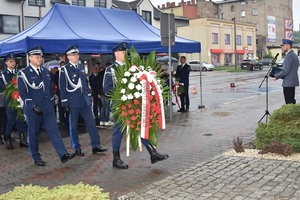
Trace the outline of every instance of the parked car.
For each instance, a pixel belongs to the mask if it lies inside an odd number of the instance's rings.
[[[270,66],[272,64],[273,58],[263,58],[257,61],[261,62],[263,65],[269,65]]]
[[[241,65],[241,69],[246,69],[252,71],[255,69],[257,69],[262,70],[263,68],[263,64],[260,62],[254,59],[244,59],[246,60],[242,60]]]
[[[201,61],[201,62],[198,60],[192,60],[187,63],[187,64],[191,66],[191,70],[195,71],[194,70],[200,71],[198,70],[200,70],[200,66],[202,71],[208,71],[206,70],[210,71],[214,70],[214,65],[208,63],[204,61]]]
[[[284,58],[281,58],[277,63],[277,67],[282,67],[283,66]]]

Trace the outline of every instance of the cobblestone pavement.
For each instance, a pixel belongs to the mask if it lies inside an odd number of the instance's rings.
[[[232,148],[232,138],[241,137],[245,143],[252,141],[255,136],[254,131],[259,120],[265,114],[265,94],[260,94],[237,100],[221,105],[197,110],[192,110],[188,113],[175,114],[172,121],[167,123],[167,129],[158,133],[159,137],[158,151],[169,154],[169,159],[152,165],[148,154],[145,149],[141,152],[132,151],[130,157],[125,157],[125,140],[123,140],[121,154],[122,160],[130,166],[128,170],[119,170],[112,167],[111,138],[111,128],[98,128],[101,136],[101,146],[110,148],[108,152],[96,155],[91,154],[90,139],[84,126],[80,126],[82,150],[87,154],[83,157],[77,157],[62,165],[44,131],[41,135],[40,152],[47,163],[46,167],[39,167],[33,164],[27,149],[17,147],[16,141],[14,142],[15,150],[6,150],[4,145],[0,146],[1,151],[0,174],[0,194],[12,190],[15,186],[23,184],[30,184],[52,187],[65,184],[75,184],[81,182],[93,185],[98,185],[111,194],[112,199],[129,197],[133,199],[294,199],[299,199],[299,163],[295,162],[279,161],[221,156],[222,153]],[[279,108],[283,103],[282,91],[269,92],[269,108],[270,114],[275,109]],[[60,127],[66,147],[71,151],[67,127]]]

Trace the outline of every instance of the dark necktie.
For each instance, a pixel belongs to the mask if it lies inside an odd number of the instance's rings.
[[[38,75],[41,77],[42,77],[41,73],[39,68],[37,68]]]

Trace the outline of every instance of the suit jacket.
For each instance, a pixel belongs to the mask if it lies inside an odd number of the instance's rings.
[[[92,90],[92,94],[93,96],[97,96],[98,92],[97,83],[97,77],[96,75],[92,73],[89,77],[89,80],[90,86]]]
[[[88,83],[85,72],[84,66],[80,64],[76,64],[79,66],[77,68],[75,67],[70,63],[67,64],[61,68],[59,76],[59,84],[62,107],[69,106],[69,107],[78,108],[87,106],[91,106],[91,100],[90,93],[88,87]]]
[[[108,95],[112,92],[111,91],[115,86],[115,81],[113,75],[114,77],[114,71],[116,68],[117,67],[121,67],[116,61],[114,64],[106,68],[103,80],[103,92],[107,95]]]
[[[292,49],[286,55],[283,64],[282,71],[274,75],[274,76],[276,79],[283,78],[282,87],[294,87],[299,86],[298,69],[299,64],[299,60],[297,56]]]
[[[2,100],[2,106],[6,108],[9,103],[11,99],[11,97],[5,98],[5,93],[4,95],[6,87],[10,82],[13,78],[14,74],[13,74],[7,69],[1,73],[0,76],[0,91],[1,95],[0,93]],[[17,71],[16,72],[17,74]]]
[[[185,63],[183,67],[182,65],[177,66],[176,75],[175,73],[175,78],[179,78],[179,82],[185,84],[183,85],[189,85],[189,76],[191,69],[190,65],[189,65]]]
[[[40,66],[41,76],[37,74],[31,65],[29,66],[22,70],[18,72],[18,90],[21,98],[24,103],[23,107],[23,111],[25,115],[36,115],[32,110],[35,105],[39,106],[42,110],[44,114],[54,112],[53,105],[54,107],[54,96],[52,86],[52,82],[50,77],[50,73],[48,69]]]

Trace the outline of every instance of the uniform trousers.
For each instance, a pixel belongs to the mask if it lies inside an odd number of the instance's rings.
[[[54,110],[53,112],[45,114],[41,116],[35,115],[26,115],[26,119],[28,126],[28,130],[29,146],[30,154],[33,160],[35,161],[42,158],[40,152],[39,154],[38,136],[40,132],[40,127],[42,123],[44,127],[49,138],[57,153],[60,158],[66,154],[67,153],[68,153],[66,148],[62,140],[61,134],[60,133],[58,129],[57,122],[55,117]]]
[[[115,124],[113,128],[112,143],[113,151],[118,151],[120,150],[121,142],[123,136],[123,132],[121,132],[120,126],[115,120]],[[149,140],[141,138],[141,141],[144,146],[146,146],[150,145],[150,144]]]
[[[295,95],[295,87],[283,87],[283,91],[286,105],[287,104],[296,104]]]
[[[87,106],[78,108],[70,107],[69,122],[70,134],[70,138],[73,150],[77,150],[81,148],[81,146],[79,142],[78,131],[78,121],[79,115],[80,113],[82,117],[88,130],[91,141],[92,148],[95,148],[100,146],[100,137],[97,130],[93,113],[91,109],[91,106]]]
[[[6,109],[7,119],[8,119],[6,127],[6,135],[10,135],[13,131],[14,128],[16,127],[19,134],[25,132],[25,121],[21,118],[17,116],[17,110],[13,109],[7,107]]]

